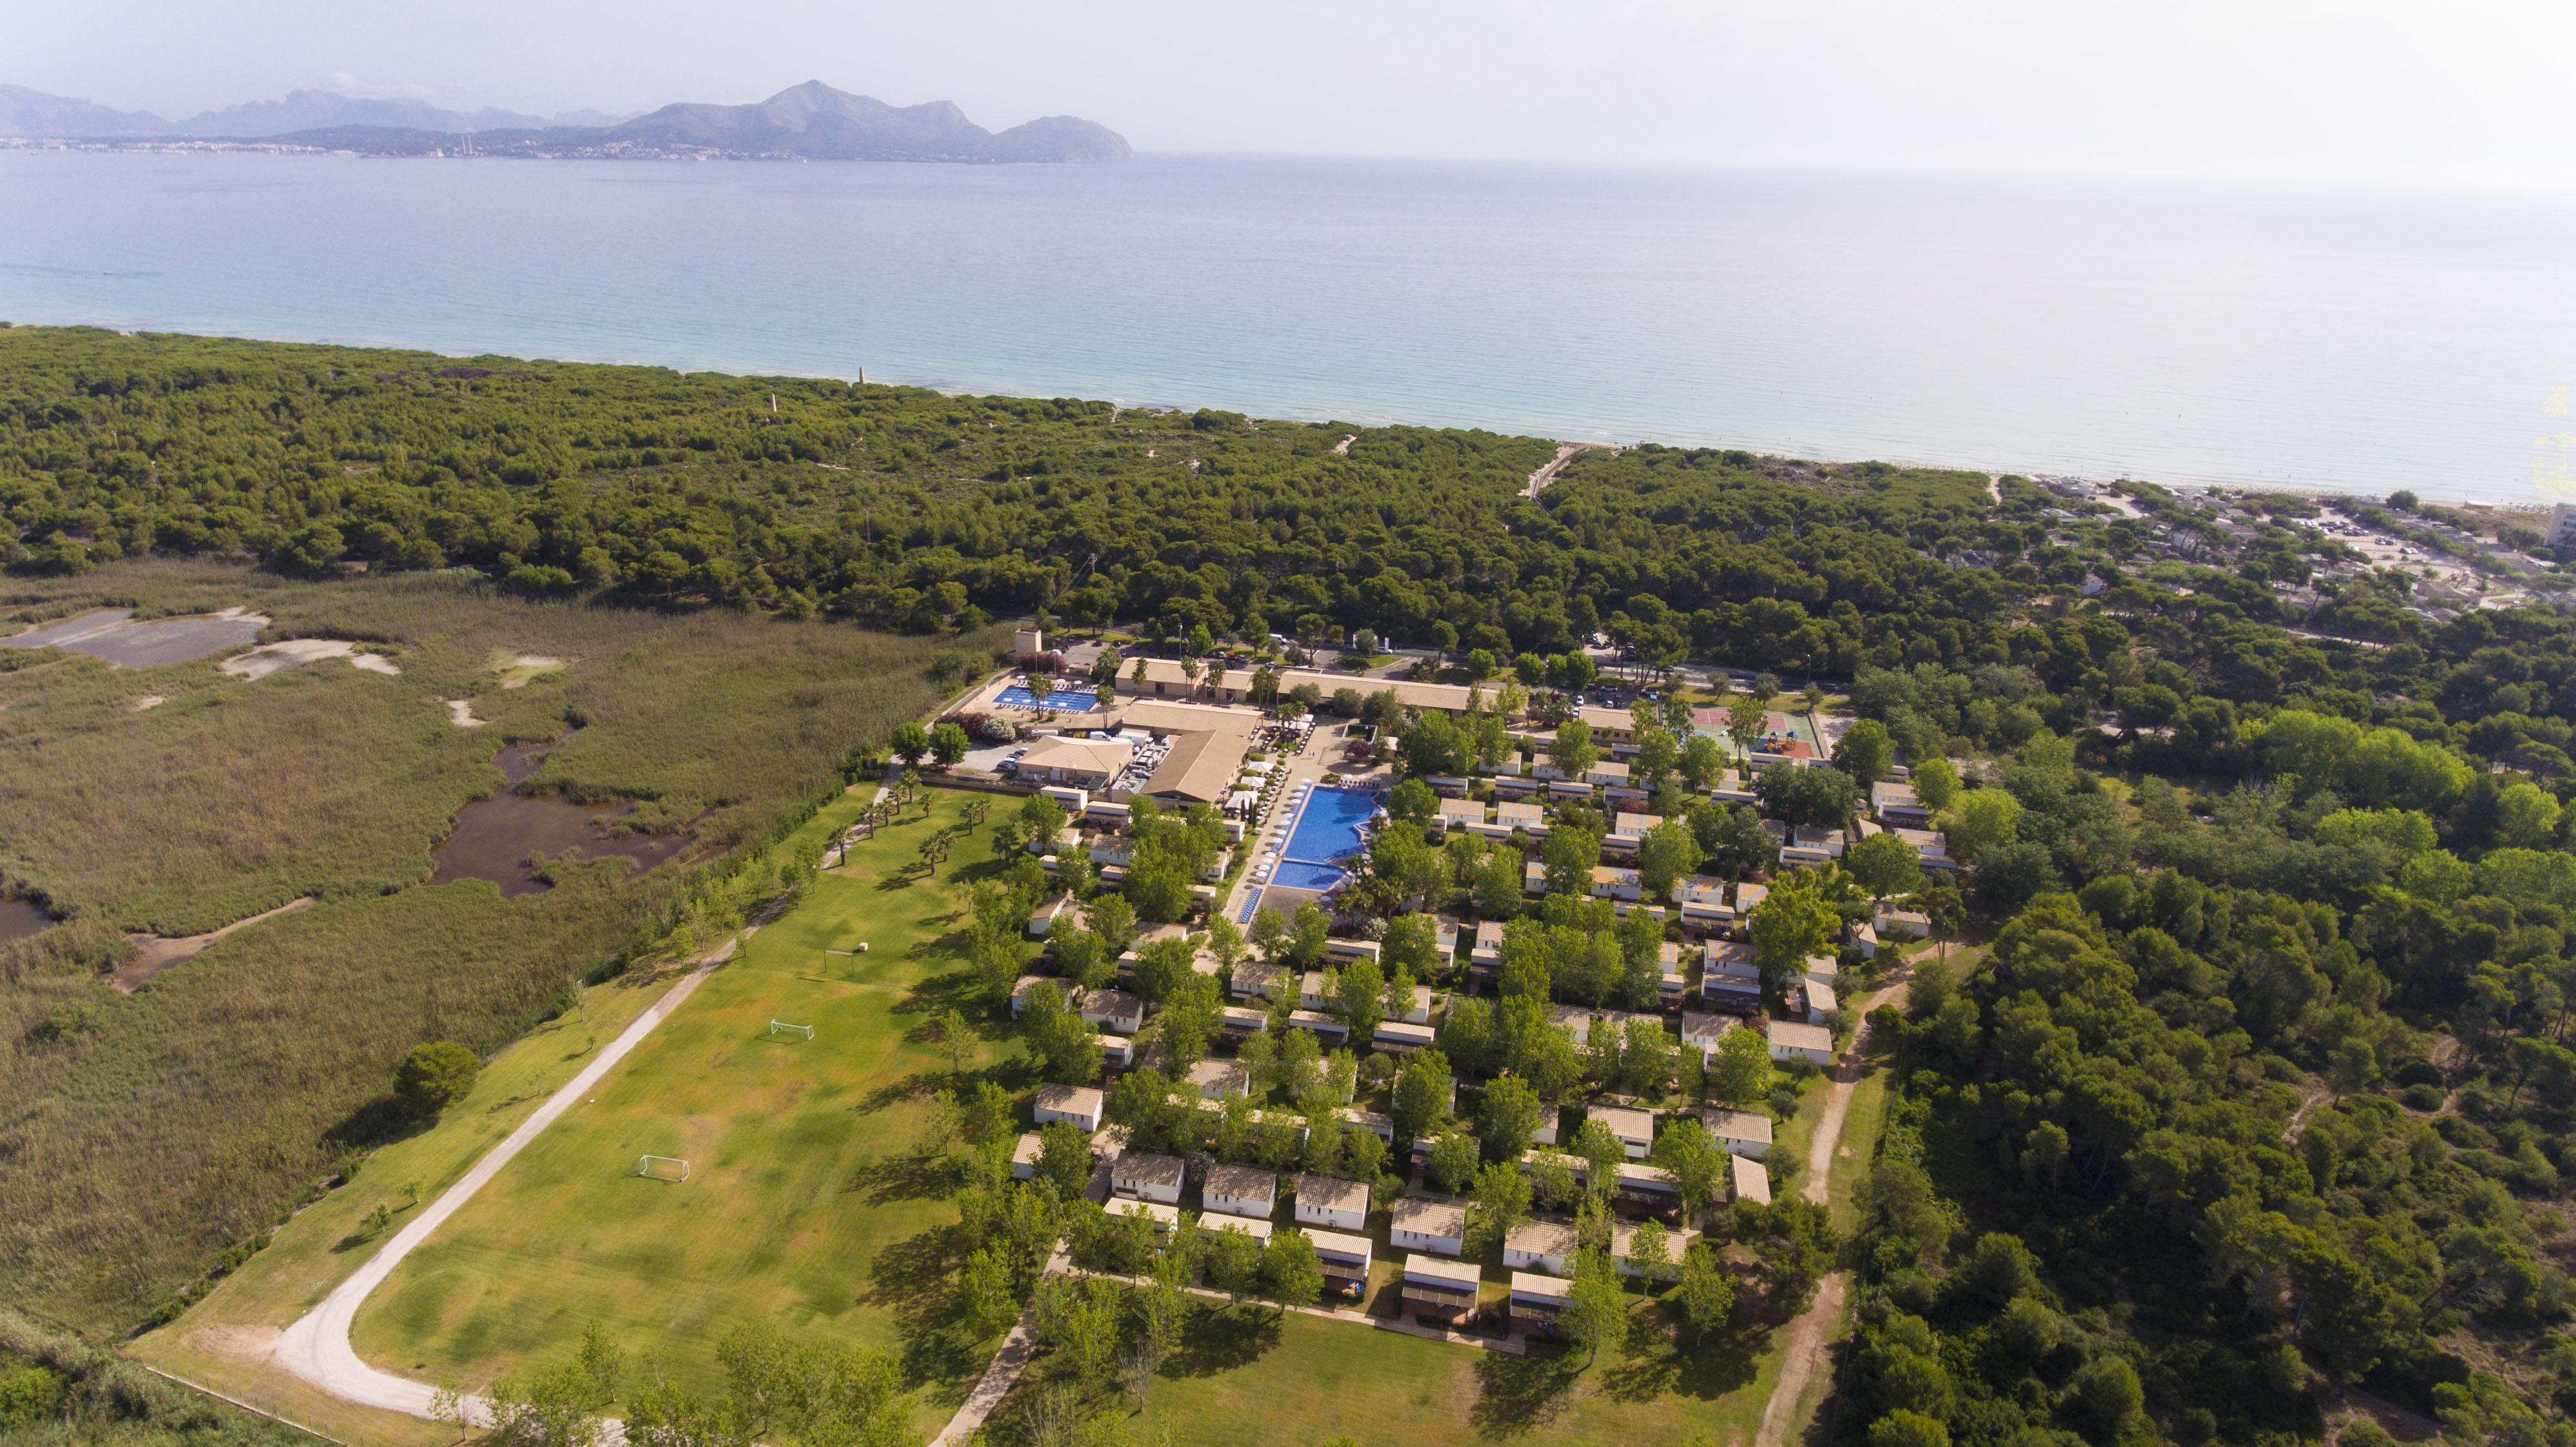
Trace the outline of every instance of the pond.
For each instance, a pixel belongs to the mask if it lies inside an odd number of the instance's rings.
[[[457,815],[452,833],[432,851],[435,868],[432,885],[479,878],[495,884],[506,898],[535,893],[550,887],[532,872],[529,861],[539,853],[552,859],[575,853],[588,860],[614,856],[633,860],[638,869],[649,869],[684,852],[693,841],[688,834],[613,834],[617,822],[632,812],[632,804],[605,807],[575,803],[558,795],[525,795],[506,791],[466,805]],[[546,744],[521,744],[502,749],[494,761],[513,786],[532,775],[545,755]]]
[[[0,646],[27,648],[51,646],[99,657],[118,667],[141,668],[197,660],[231,647],[252,643],[270,619],[233,607],[216,614],[134,621],[131,609],[100,609],[0,638]]]
[[[55,923],[42,909],[24,901],[12,899],[0,899],[0,943],[35,935]]]

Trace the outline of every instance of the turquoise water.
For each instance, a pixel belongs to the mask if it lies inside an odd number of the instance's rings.
[[[1378,797],[1370,791],[1320,787],[1312,790],[1283,849],[1281,870],[1271,882],[1295,887],[1320,888],[1338,880],[1342,871],[1334,867],[1362,851],[1365,843],[1362,828],[1378,809]],[[1319,867],[1331,878],[1321,883],[1303,883],[1287,874],[1290,869],[1299,865]]]
[[[1097,705],[1096,693],[1091,689],[1066,687],[1055,689],[1042,699],[1024,685],[1013,684],[1003,689],[993,700],[999,705],[1035,709],[1041,708],[1067,712],[1085,712],[1093,710]]]
[[[1362,422],[1405,420],[1617,441],[1642,439],[2169,482],[2273,483],[2534,501],[2576,488],[2576,201],[1761,173],[1168,157],[1105,166],[1015,167],[370,160],[304,157],[0,152],[0,318],[850,377]]]

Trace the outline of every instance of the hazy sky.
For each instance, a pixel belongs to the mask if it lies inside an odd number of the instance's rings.
[[[901,0],[439,0],[9,0],[0,80],[174,116],[305,86],[551,113],[586,106],[622,112],[674,100],[749,101],[809,77],[899,103],[948,97],[995,129],[1046,112],[1091,116],[1147,149],[2275,178],[2576,188],[2575,5],[2563,0],[1480,0]]]

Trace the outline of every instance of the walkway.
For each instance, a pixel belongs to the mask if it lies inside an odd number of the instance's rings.
[[[1787,1440],[1798,1405],[1841,1322],[1849,1281],[1849,1271],[1839,1268],[1824,1276],[1809,1307],[1788,1325],[1782,1368],[1759,1425],[1754,1447],[1778,1447]],[[1802,1198],[1819,1205],[1829,1204],[1831,1174],[1852,1097],[1861,1078],[1867,1073],[1868,1013],[1898,997],[1906,971],[1900,969],[1898,978],[1856,1003],[1861,1021],[1838,1063],[1810,1146]]]
[[[945,1428],[933,1439],[929,1447],[959,1447],[974,1437],[990,1414],[1006,1398],[1034,1354],[1033,1325],[1037,1299],[1033,1292],[1031,1300],[1002,1342],[999,1351]],[[1045,1264],[1046,1275],[1070,1270],[1069,1260],[1060,1247]]]
[[[391,1239],[386,1246],[279,1336],[270,1351],[284,1369],[338,1397],[367,1406],[429,1419],[434,1392],[433,1386],[378,1370],[357,1357],[348,1336],[360,1305],[413,1251],[560,1116],[588,1097],[608,1072],[685,1001],[708,975],[730,958],[741,941],[760,928],[755,922],[730,938],[644,1012],[586,1066]],[[482,1399],[467,1398],[462,1406],[478,1422],[489,1423]]]
[[[1605,447],[1614,452],[1619,449],[1608,444],[1565,442],[1560,444],[1553,458],[1531,474],[1523,491],[1522,496],[1534,499],[1576,456],[1585,451]]]

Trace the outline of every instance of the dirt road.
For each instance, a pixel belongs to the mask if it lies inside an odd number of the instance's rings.
[[[1756,1433],[1755,1447],[1780,1447],[1794,1428],[1796,1411],[1840,1324],[1849,1285],[1847,1270],[1829,1272],[1818,1285],[1813,1302],[1787,1328],[1783,1366]],[[1869,1012],[1896,999],[1903,988],[1903,970],[1896,979],[1856,1003],[1861,1022],[1834,1069],[1825,1104],[1809,1146],[1806,1176],[1800,1197],[1822,1206],[1829,1202],[1831,1177],[1853,1093],[1867,1070],[1865,1055]]]

